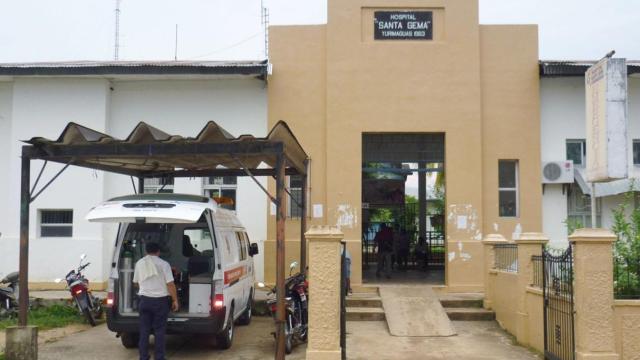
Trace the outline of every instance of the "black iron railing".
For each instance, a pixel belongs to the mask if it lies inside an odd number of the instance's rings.
[[[614,259],[614,295],[616,299],[640,299],[640,256],[634,257],[626,257],[616,256]]]
[[[496,244],[494,246],[495,256],[494,269],[509,272],[518,272],[518,264],[517,259],[518,249],[517,244]]]
[[[575,360],[575,355],[573,281],[574,277],[573,270],[573,250],[570,245],[565,251],[542,249],[542,261],[543,273],[542,280],[544,316],[544,339],[545,359],[564,360]]]

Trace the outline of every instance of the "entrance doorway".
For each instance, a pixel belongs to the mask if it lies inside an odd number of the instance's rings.
[[[364,282],[413,282],[443,284],[446,248],[445,191],[444,134],[392,133],[394,134],[363,134],[362,189],[362,261]],[[382,264],[378,267],[379,259],[376,243],[376,238],[392,242],[392,255],[390,261],[391,271]]]

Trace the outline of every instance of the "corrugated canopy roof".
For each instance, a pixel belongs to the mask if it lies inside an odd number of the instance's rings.
[[[578,76],[584,76],[584,75],[588,68],[597,63],[597,60],[578,61],[564,60],[541,60],[539,63],[539,73],[541,77],[555,77]],[[640,73],[640,60],[626,60],[628,77]]]
[[[256,170],[263,162],[274,169],[279,155],[283,156],[290,173],[304,174],[307,155],[286,123],[280,120],[264,138],[245,135],[235,137],[211,120],[204,127],[195,138],[169,134],[141,121],[126,138],[122,140],[75,123],[68,123],[57,140],[35,137],[25,142],[34,146],[26,146],[23,150],[23,155],[33,159],[41,159],[139,177],[178,176],[215,176],[225,169]]]

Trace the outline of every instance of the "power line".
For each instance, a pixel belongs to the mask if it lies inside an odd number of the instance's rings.
[[[204,57],[217,53],[228,50],[247,42],[248,41],[262,34],[262,30],[238,42],[222,48],[214,50],[214,51],[204,54],[196,56],[189,58],[190,59],[195,59]]]

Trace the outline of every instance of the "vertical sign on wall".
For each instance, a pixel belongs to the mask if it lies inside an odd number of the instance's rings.
[[[616,59],[605,57],[587,70],[585,77],[586,99],[586,125],[587,165],[587,182],[605,182],[613,180],[626,178],[628,173],[627,146],[627,68],[625,59]]]

